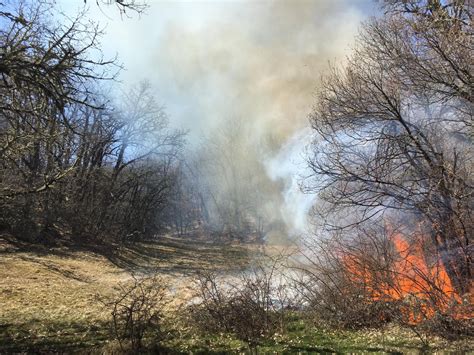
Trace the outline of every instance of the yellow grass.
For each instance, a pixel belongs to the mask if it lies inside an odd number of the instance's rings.
[[[43,345],[48,349],[64,349],[64,344],[75,347],[101,344],[110,337],[106,325],[110,315],[97,299],[112,295],[117,284],[130,281],[132,273],[158,273],[170,284],[173,295],[176,300],[188,298],[190,275],[197,270],[215,267],[224,269],[237,268],[246,263],[248,255],[244,247],[223,247],[164,237],[159,243],[145,243],[122,248],[109,259],[105,257],[91,252],[60,249],[33,251],[18,250],[4,240],[0,240],[0,349],[18,350],[35,348],[35,344]]]

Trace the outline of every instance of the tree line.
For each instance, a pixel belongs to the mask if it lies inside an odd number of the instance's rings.
[[[116,58],[104,59],[98,40],[102,34],[97,24],[88,22],[85,11],[70,19],[60,16],[58,25],[53,24],[51,13],[55,13],[54,4],[44,1],[34,2],[25,0],[17,4],[0,3],[1,72],[0,153],[0,228],[24,240],[45,243],[67,240],[78,242],[116,240],[133,240],[154,236],[165,231],[183,235],[198,231],[217,236],[227,235],[226,240],[252,238],[262,240],[268,225],[260,192],[266,189],[262,167],[244,162],[251,147],[242,148],[246,127],[239,125],[212,133],[198,148],[196,154],[185,153],[185,132],[171,129],[163,106],[157,102],[150,84],[144,81],[113,97],[104,92],[118,91],[115,79],[121,69]],[[115,5],[119,10],[141,12],[146,8],[143,2],[99,2],[98,6]],[[240,159],[234,155],[240,151]]]
[[[100,32],[97,26],[84,22],[82,13],[72,20],[53,25],[51,19],[52,5],[47,2],[33,2],[23,1],[13,8],[2,3],[0,36],[2,45],[0,63],[1,82],[0,145],[0,226],[21,239],[38,242],[45,242],[60,238],[102,239],[117,236],[128,238],[138,235],[152,235],[162,227],[159,216],[165,205],[172,185],[179,155],[184,143],[184,133],[169,128],[166,113],[155,100],[147,83],[141,83],[114,101],[101,93],[105,90],[104,82],[114,79],[120,68],[114,60],[103,59],[98,42]]]

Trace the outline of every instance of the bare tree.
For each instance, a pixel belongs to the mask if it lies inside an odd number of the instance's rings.
[[[182,146],[184,142],[184,132],[168,129],[168,119],[163,108],[157,104],[148,83],[142,82],[125,93],[117,108],[112,111],[110,120],[114,128],[113,139],[110,143],[108,155],[105,162],[107,181],[104,181],[101,187],[103,197],[100,203],[100,212],[95,216],[100,219],[95,223],[100,229],[107,230],[112,227],[111,235],[120,236],[127,239],[133,239],[140,236],[153,236],[161,227],[160,214],[168,203]]]
[[[2,78],[0,85],[0,197],[2,224],[9,226],[17,225],[22,229],[30,225],[41,225],[43,230],[48,229],[50,222],[50,198],[42,199],[37,195],[46,196],[53,186],[57,186],[76,169],[78,162],[76,153],[78,133],[82,122],[75,113],[79,107],[100,108],[93,97],[92,88],[96,82],[114,77],[117,68],[112,60],[103,60],[96,54],[92,60],[89,56],[98,51],[97,42],[100,32],[96,26],[82,21],[82,12],[76,18],[54,26],[48,21],[53,6],[45,1],[36,2],[22,1],[11,7],[0,2],[2,24],[0,31],[1,50],[0,65],[0,74]],[[31,217],[31,223],[23,223],[23,216]]]
[[[181,161],[173,174],[171,191],[168,205],[165,211],[166,218],[169,224],[173,226],[176,234],[180,236],[187,235],[191,233],[198,233],[201,225],[205,216],[205,211],[203,210],[202,195],[198,188],[198,184],[194,179],[193,172],[185,161]]]
[[[206,226],[212,231],[242,241],[252,239],[263,240],[265,233],[270,229],[271,223],[275,221],[276,212],[272,203],[279,194],[277,183],[270,180],[265,171],[264,165],[255,152],[266,150],[264,146],[252,140],[252,122],[241,118],[234,118],[225,121],[207,136],[190,165],[203,202]]]
[[[314,154],[310,160],[314,181],[309,188],[319,193],[325,209],[321,211],[328,229],[349,228],[378,220],[391,211],[404,212],[403,216],[409,216],[424,224],[424,242],[433,244],[458,292],[463,295],[471,290],[473,272],[472,267],[473,201],[472,97],[472,8],[468,1],[457,1],[446,3],[439,1],[395,1],[386,1],[387,14],[382,18],[371,20],[364,25],[355,49],[344,68],[333,68],[332,73],[324,79],[311,120],[312,126],[318,137],[313,145]],[[402,218],[399,223],[406,224],[408,220]]]
[[[90,97],[91,93],[90,88],[93,81],[112,78],[114,74],[107,74],[114,61],[92,60],[85,56],[97,49],[97,38],[100,33],[97,27],[86,25],[80,21],[82,14],[68,24],[55,26],[47,25],[45,17],[51,9],[45,1],[35,5],[21,1],[15,14],[8,12],[1,13],[6,26],[1,30],[2,51],[0,62],[0,72],[2,76],[1,93],[1,107],[2,111],[0,139],[2,143],[0,153],[3,162],[10,165],[11,172],[10,177],[14,179],[24,179],[24,186],[17,183],[15,190],[3,185],[0,194],[0,198],[8,198],[18,194],[43,191],[67,174],[69,166],[63,168],[57,165],[52,148],[58,141],[58,132],[74,131],[74,123],[67,118],[67,112],[70,106],[76,104],[95,106]],[[25,179],[14,173],[17,168],[30,170],[29,178]]]
[[[87,240],[91,238],[130,238],[134,236],[153,235],[161,227],[160,212],[167,203],[173,174],[183,141],[183,133],[169,129],[167,118],[163,108],[155,102],[149,84],[143,83],[124,94],[120,104],[113,104],[100,94],[99,83],[107,79],[113,79],[118,67],[111,61],[102,60],[97,42],[100,32],[95,25],[85,21],[82,13],[69,23],[53,26],[48,19],[54,8],[47,1],[36,3],[23,0],[16,8],[1,12],[0,97],[0,227],[30,241],[41,241],[65,239]]]
[[[140,1],[134,0],[94,0],[97,6],[100,7],[103,5],[110,6],[114,5],[119,11],[122,16],[127,15],[131,12],[141,14],[149,7],[145,1],[138,0]],[[84,0],[84,3],[87,3],[87,0]]]

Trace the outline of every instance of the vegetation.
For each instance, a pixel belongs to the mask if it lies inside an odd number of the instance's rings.
[[[58,243],[65,241],[98,243],[116,238],[125,239],[154,235],[161,227],[159,213],[164,207],[172,184],[171,177],[183,139],[183,133],[167,129],[167,118],[162,108],[156,104],[146,82],[132,89],[115,105],[107,102],[97,89],[100,81],[113,78],[115,65],[113,61],[90,59],[97,56],[99,30],[81,21],[83,14],[63,25],[52,27],[46,15],[52,10],[47,2],[20,2],[13,13],[1,12],[3,24],[1,35],[4,51],[2,58],[2,114],[0,118],[0,177],[0,226],[16,237],[36,243]]]
[[[472,323],[472,250],[473,218],[472,81],[471,66],[472,5],[464,1],[395,1],[385,1],[385,16],[368,21],[363,27],[353,53],[343,69],[336,68],[324,79],[311,120],[313,129],[317,134],[310,163],[314,181],[306,186],[320,197],[321,201],[316,208],[322,229],[326,231],[325,240],[309,247],[316,257],[309,257],[317,271],[312,271],[312,279],[317,285],[319,307],[334,307],[334,318],[344,318],[353,312],[347,305],[359,299],[355,320],[350,316],[344,320],[351,325],[365,325],[363,315],[376,313],[379,320],[405,319],[405,323],[431,323],[431,329],[451,334],[460,331],[458,324],[466,319]],[[447,322],[433,322],[438,316]]]
[[[111,300],[105,299],[100,300],[106,309],[111,311],[112,320],[111,325],[114,336],[119,343],[121,351],[125,351],[124,342],[128,341],[130,348],[133,352],[137,352],[143,349],[143,339],[152,331],[154,336],[155,346],[158,346],[162,336],[162,320],[164,315],[166,288],[163,281],[155,276],[139,278],[134,275],[132,284],[123,284],[118,286],[119,290],[118,295]]]
[[[72,250],[65,247],[32,251],[30,247],[25,250],[3,241],[0,273],[1,306],[2,304],[0,346],[1,352],[36,351],[48,351],[65,352],[75,351],[120,352],[120,346],[111,328],[112,308],[104,306],[100,300],[114,300],[121,292],[117,286],[132,287],[136,283],[131,274],[103,257],[86,250]],[[233,266],[240,265],[239,269],[258,255],[240,246],[210,246],[206,248],[188,241],[165,238],[162,244],[154,246],[174,257],[166,259],[161,252],[155,256],[142,254],[143,262],[148,265],[148,272],[159,269],[162,280],[158,285],[167,287],[169,291],[159,337],[151,331],[143,340],[143,348],[152,351],[157,350],[158,338],[161,351],[172,353],[206,353],[239,352],[248,350],[247,343],[231,332],[209,332],[189,320],[188,302],[200,291],[193,282],[197,274],[182,275],[182,261],[191,269],[202,274],[213,270],[217,272],[215,263],[203,260],[223,260],[218,266],[231,271]],[[388,325],[377,329],[343,330],[334,329],[323,322],[316,322],[313,314],[292,309],[285,311],[284,323],[278,322],[278,330],[270,336],[260,339],[257,349],[259,353],[288,352],[373,352],[442,351],[472,351],[472,343],[468,338],[450,342],[434,335],[423,335],[422,339],[412,330],[393,325]],[[143,245],[143,250],[147,249],[150,245]],[[123,346],[127,348],[129,344],[124,341]],[[231,274],[238,276],[235,269]]]
[[[142,81],[112,96],[120,68],[115,59],[104,59],[99,45],[100,31],[81,11],[73,20],[57,13],[51,1],[0,2],[0,352],[61,352],[80,351],[120,353],[333,352],[473,351],[474,320],[472,248],[473,221],[472,30],[472,6],[468,1],[414,0],[384,0],[384,15],[366,22],[344,67],[334,67],[323,79],[310,120],[314,139],[308,151],[310,173],[302,187],[319,198],[313,207],[314,231],[294,247],[277,245],[276,253],[265,247],[270,232],[287,236],[290,227],[276,207],[286,203],[281,181],[271,181],[263,163],[252,153],[271,143],[248,140],[250,129],[240,118],[224,121],[199,144],[186,151],[185,132],[171,128],[165,108],[155,98],[151,83]],[[95,1],[97,6],[113,5],[122,15],[146,10],[146,4],[136,1]],[[56,25],[53,16],[63,16]]]
[[[190,308],[190,323],[205,332],[213,334],[218,333],[230,333],[247,344],[251,353],[257,352],[257,347],[277,333],[283,333],[286,322],[286,311],[294,307],[295,300],[291,300],[290,290],[284,283],[274,261],[269,267],[262,265],[255,266],[241,274],[230,282],[219,280],[215,275],[209,274],[201,275],[198,279],[198,295],[199,303],[195,306]]]

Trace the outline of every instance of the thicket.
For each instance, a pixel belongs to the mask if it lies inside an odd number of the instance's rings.
[[[155,100],[147,83],[141,83],[112,101],[102,93],[115,85],[113,80],[120,69],[115,60],[104,59],[100,50],[99,40],[101,33],[97,26],[86,21],[84,12],[71,19],[60,17],[57,25],[53,23],[54,6],[47,1],[23,1],[13,4],[0,4],[0,228],[19,238],[33,242],[47,243],[68,239],[76,242],[132,239],[155,235],[163,226],[162,212],[167,205],[175,179],[175,172],[184,137],[183,133],[168,128],[167,116],[163,109]]]

